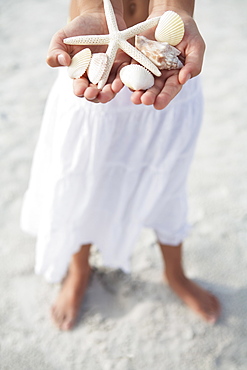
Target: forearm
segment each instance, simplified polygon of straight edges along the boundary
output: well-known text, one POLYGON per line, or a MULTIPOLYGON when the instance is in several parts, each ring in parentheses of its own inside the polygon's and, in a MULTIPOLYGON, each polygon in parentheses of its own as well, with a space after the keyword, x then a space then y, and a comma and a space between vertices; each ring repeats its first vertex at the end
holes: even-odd
POLYGON ((150 0, 149 9, 149 13, 153 15, 157 14, 159 16, 160 12, 164 12, 168 10, 172 10, 177 12, 177 13, 181 14, 185 13, 191 16, 193 16, 194 9, 194 5, 195 1, 193 0, 150 0))
MULTIPOLYGON (((70 13, 72 17, 73 18, 84 13, 98 12, 104 12, 103 1, 104 0, 71 0, 70 13)), ((114 11, 116 14, 123 15, 123 7, 122 0, 111 0, 112 6, 113 4, 114 11)))

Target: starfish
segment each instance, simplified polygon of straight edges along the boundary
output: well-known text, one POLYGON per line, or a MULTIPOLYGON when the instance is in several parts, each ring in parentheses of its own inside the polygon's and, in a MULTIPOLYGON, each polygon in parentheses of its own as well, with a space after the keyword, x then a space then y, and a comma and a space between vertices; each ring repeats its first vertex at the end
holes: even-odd
POLYGON ((119 48, 155 75, 160 77, 161 73, 160 70, 142 53, 129 43, 127 40, 140 33, 157 25, 159 21, 160 17, 156 17, 137 24, 131 27, 121 31, 118 28, 114 11, 110 0, 103 0, 106 20, 109 34, 101 35, 89 35, 66 38, 63 40, 65 44, 74 45, 108 45, 106 53, 108 57, 107 60, 107 64, 103 75, 98 84, 98 88, 101 90, 106 83, 116 56, 117 51, 119 48))

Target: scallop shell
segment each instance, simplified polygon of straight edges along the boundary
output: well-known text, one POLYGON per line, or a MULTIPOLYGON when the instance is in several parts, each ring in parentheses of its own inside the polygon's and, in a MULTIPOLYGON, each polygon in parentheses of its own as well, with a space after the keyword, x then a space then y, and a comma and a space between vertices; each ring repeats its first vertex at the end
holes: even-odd
POLYGON ((137 64, 131 64, 122 68, 120 72, 120 78, 123 83, 128 87, 133 90, 146 90, 153 86, 154 84, 154 78, 152 74, 147 70, 143 67, 137 64))
POLYGON ((94 54, 93 54, 89 65, 87 70, 87 74, 89 79, 93 84, 97 84, 101 79, 106 68, 108 58, 106 54, 107 53, 96 53, 94 54))
POLYGON ((159 42, 150 40, 143 36, 135 36, 135 47, 139 50, 147 57, 161 70, 165 69, 169 70, 174 69, 181 69, 183 66, 182 62, 179 60, 178 55, 180 55, 180 51, 166 42, 159 42))
POLYGON ((172 11, 166 11, 161 17, 159 21, 158 25, 155 31, 155 36, 156 40, 162 42, 166 42, 173 46, 174 46, 180 43, 183 38, 184 34, 184 24, 180 16, 176 13, 172 11))
POLYGON ((69 77, 74 79, 76 78, 80 78, 85 72, 90 62, 91 56, 91 50, 88 48, 86 48, 76 54, 75 54, 69 67, 68 66, 68 71, 69 77))

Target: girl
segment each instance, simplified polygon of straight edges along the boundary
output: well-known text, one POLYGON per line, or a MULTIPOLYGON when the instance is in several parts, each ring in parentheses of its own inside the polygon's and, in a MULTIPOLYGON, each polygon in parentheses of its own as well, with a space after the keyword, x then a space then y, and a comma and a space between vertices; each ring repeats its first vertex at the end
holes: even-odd
MULTIPOLYGON (((165 72, 146 93, 138 91, 132 94, 125 88, 119 92, 121 83, 116 75, 118 66, 130 59, 119 51, 110 83, 100 92, 84 78, 74 81, 74 96, 66 70, 62 69, 48 99, 41 131, 34 158, 29 186, 24 199, 21 224, 24 230, 37 236, 36 273, 43 274, 49 282, 62 282, 61 290, 51 310, 53 322, 63 331, 73 328, 91 273, 91 268, 88 261, 91 245, 95 244, 101 252, 105 265, 129 272, 129 262, 132 248, 143 225, 152 228, 156 233, 165 265, 165 276, 171 288, 188 306, 209 322, 216 322, 220 312, 220 305, 216 297, 187 278, 182 265, 182 244, 187 232, 186 180, 202 118, 202 99, 199 79, 193 78, 181 89, 180 79, 184 83, 188 78, 188 62, 178 76, 178 71, 165 72), (89 101, 107 103, 95 104, 89 101), (164 108, 174 98, 164 110, 155 110, 164 108)), ((66 48, 60 40, 71 35, 82 34, 108 33, 101 0, 93 1, 72 1, 70 12, 71 22, 54 36, 49 51, 48 62, 51 66, 70 65, 70 56, 79 50, 66 48)), ((170 8, 169 1, 124 0, 124 2, 112 0, 120 30, 146 19, 148 15, 148 4, 151 18, 170 8)), ((186 31, 191 30, 193 7, 193 1, 188 0, 184 2, 177 0, 172 8, 184 16, 186 31)), ((193 52, 187 52, 187 62, 193 52)), ((103 50, 95 47, 94 52, 103 50)))

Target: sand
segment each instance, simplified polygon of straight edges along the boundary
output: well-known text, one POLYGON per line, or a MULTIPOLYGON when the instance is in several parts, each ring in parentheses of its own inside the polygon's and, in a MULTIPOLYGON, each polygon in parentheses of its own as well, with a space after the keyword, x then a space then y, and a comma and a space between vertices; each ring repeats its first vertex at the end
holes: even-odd
POLYGON ((217 325, 211 326, 201 321, 180 302, 162 281, 162 267, 158 248, 152 231, 144 230, 134 251, 131 275, 125 275, 119 271, 99 269, 94 273, 76 329, 68 333, 59 332, 51 323, 49 317, 49 307, 60 286, 47 284, 43 278, 35 275, 33 271, 36 240, 20 232, 19 221, 22 198, 28 182, 33 151, 37 140, 46 97, 57 73, 45 64, 46 51, 52 34, 66 22, 68 3, 59 1, 18 0, 0 3, 0 45, 1 49, 0 102, 0 270, 1 297, 0 304, 0 370, 135 370, 144 369, 150 370, 247 369, 247 290, 246 286, 247 252, 247 155, 246 94, 247 36, 246 20, 247 4, 244 0, 218 2, 211 0, 198 2, 196 16, 201 31, 207 43, 207 49, 202 77, 204 82, 205 102, 204 122, 189 180, 190 219, 192 230, 185 243, 185 264, 189 277, 216 293, 223 305, 222 316, 217 325))

